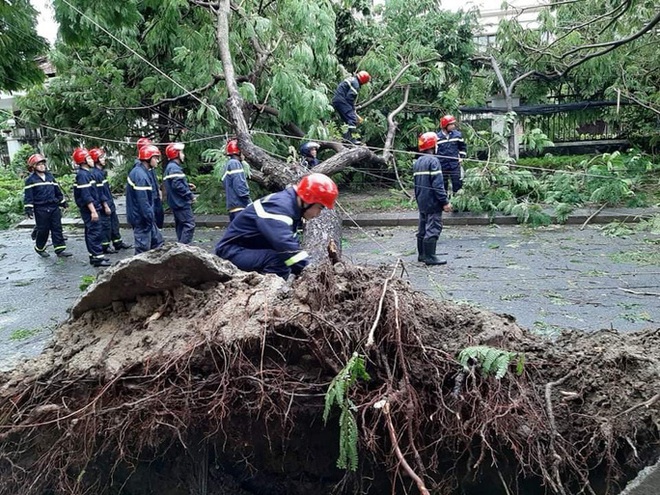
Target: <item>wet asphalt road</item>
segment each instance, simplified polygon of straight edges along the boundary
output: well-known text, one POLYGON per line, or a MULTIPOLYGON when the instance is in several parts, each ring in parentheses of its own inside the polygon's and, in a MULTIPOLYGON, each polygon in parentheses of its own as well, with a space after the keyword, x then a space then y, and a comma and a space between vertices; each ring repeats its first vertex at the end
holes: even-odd
MULTIPOLYGON (((558 226, 534 230, 517 226, 485 227, 448 227, 442 235, 439 251, 447 252, 448 266, 427 267, 416 261, 414 229, 401 227, 344 229, 344 257, 360 264, 393 264, 401 257, 413 287, 434 297, 459 300, 498 312, 512 314, 521 325, 551 336, 561 328, 589 331, 611 327, 624 331, 660 327, 660 236, 638 233, 624 239, 604 237, 596 227, 588 227, 582 232, 578 227, 558 226)), ((89 266, 81 230, 69 230, 67 244, 74 257, 69 259, 41 258, 34 253, 29 230, 0 231, 0 370, 11 368, 20 359, 38 354, 51 337, 53 328, 68 317, 67 310, 80 294, 79 286, 84 276, 95 275, 99 269, 89 266)), ((195 244, 211 251, 223 229, 197 229, 195 244)), ((130 256, 134 251, 130 250, 108 256, 114 260, 130 256)), ((164 229, 165 241, 174 241, 175 235, 172 229, 164 229)), ((124 229, 125 240, 132 242, 132 233, 124 229)))

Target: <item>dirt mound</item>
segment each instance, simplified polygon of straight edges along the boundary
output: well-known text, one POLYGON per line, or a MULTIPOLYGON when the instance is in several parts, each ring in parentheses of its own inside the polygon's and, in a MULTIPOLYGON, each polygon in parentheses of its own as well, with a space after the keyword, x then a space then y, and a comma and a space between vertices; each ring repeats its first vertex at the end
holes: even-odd
POLYGON ((614 332, 563 335, 555 342, 546 341, 518 327, 512 319, 454 303, 436 301, 412 290, 405 280, 383 269, 328 264, 309 269, 291 287, 276 277, 234 271, 220 280, 198 280, 195 287, 175 283, 157 293, 137 294, 101 308, 87 310, 58 329, 53 345, 40 358, 3 377, 0 403, 0 493, 270 493, 407 493, 412 487, 444 494, 573 493, 612 494, 620 492, 621 484, 658 457, 658 403, 660 331, 621 335, 614 332), (526 359, 520 375, 513 370, 522 353, 526 359), (330 389, 335 405, 326 406, 325 398, 330 389), (459 352, 473 357, 459 363, 459 352), (501 379, 485 372, 489 369, 500 372, 501 379), (337 459, 349 469, 337 469, 337 459))

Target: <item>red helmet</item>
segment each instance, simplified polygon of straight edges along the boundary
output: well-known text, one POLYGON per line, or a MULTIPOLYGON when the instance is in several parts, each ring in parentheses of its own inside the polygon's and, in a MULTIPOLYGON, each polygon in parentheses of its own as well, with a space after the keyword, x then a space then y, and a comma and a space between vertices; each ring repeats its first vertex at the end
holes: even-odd
POLYGON ((362 85, 370 82, 371 78, 370 74, 366 71, 362 70, 356 73, 356 75, 358 82, 362 85))
POLYGON ((94 148, 89 151, 89 155, 91 156, 95 163, 98 162, 101 157, 105 156, 105 151, 99 148, 94 148))
POLYGON ((184 150, 185 146, 183 143, 170 143, 166 148, 166 154, 167 158, 171 160, 179 157, 179 152, 183 150, 184 150))
POLYGON ((239 142, 235 139, 228 141, 226 145, 226 155, 236 155, 240 154, 240 149, 238 143, 239 142))
POLYGON ((33 167, 37 165, 38 163, 45 162, 46 158, 42 155, 37 153, 38 154, 34 154, 29 157, 27 162, 29 167, 33 167))
POLYGON ((86 148, 80 147, 74 150, 72 157, 74 163, 78 164, 78 165, 86 163, 86 158, 91 155, 90 154, 89 152, 86 148))
POLYGON ((452 124, 456 124, 456 122, 457 122, 455 117, 451 115, 446 115, 441 118, 440 123, 440 128, 445 129, 448 125, 452 124))
POLYGON ((146 137, 142 137, 138 139, 137 144, 137 149, 139 150, 146 145, 152 144, 152 140, 146 137))
POLYGON ((437 146, 438 137, 435 132, 426 132, 419 136, 418 141, 418 147, 419 151, 424 151, 429 149, 433 149, 437 146))
POLYGON ((153 157, 160 157, 161 155, 160 151, 159 151, 158 147, 152 144, 146 144, 139 149, 138 154, 138 159, 142 161, 149 161, 153 157))
POLYGON ((302 178, 297 186, 297 194, 306 204, 313 204, 317 203, 321 204, 327 208, 333 209, 338 195, 338 188, 334 181, 326 175, 319 173, 313 173, 302 178))

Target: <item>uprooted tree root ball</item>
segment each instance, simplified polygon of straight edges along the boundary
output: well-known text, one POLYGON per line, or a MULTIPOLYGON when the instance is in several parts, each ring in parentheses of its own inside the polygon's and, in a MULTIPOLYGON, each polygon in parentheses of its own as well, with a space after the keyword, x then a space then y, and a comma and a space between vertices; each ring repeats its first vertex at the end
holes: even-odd
POLYGON ((658 389, 660 330, 621 335, 613 331, 565 335, 551 342, 522 330, 511 319, 455 303, 432 300, 387 269, 364 268, 340 264, 310 268, 290 287, 275 277, 235 272, 225 281, 207 282, 195 288, 186 285, 87 311, 60 327, 48 352, 3 378, 0 402, 0 494, 90 493, 231 494, 387 493, 499 493, 616 494, 635 473, 658 458, 658 389), (513 360, 501 380, 484 372, 488 364, 470 358, 464 367, 456 358, 462 350, 478 345, 525 355, 522 373, 517 375, 513 360), (345 365, 363 360, 368 377, 350 377, 345 365), (337 398, 324 425, 325 396, 332 382, 337 398), (341 454, 348 470, 336 468, 341 454), (351 441, 357 441, 357 458, 351 448, 351 441))

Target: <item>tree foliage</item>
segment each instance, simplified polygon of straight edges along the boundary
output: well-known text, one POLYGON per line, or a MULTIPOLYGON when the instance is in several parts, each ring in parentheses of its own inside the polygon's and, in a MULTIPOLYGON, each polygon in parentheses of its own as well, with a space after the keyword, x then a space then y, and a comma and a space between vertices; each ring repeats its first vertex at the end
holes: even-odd
POLYGON ((39 67, 37 59, 47 53, 48 45, 45 39, 37 35, 36 28, 36 12, 28 0, 0 1, 0 90, 13 91, 24 89, 29 86, 41 82, 44 78, 44 73, 39 67))

